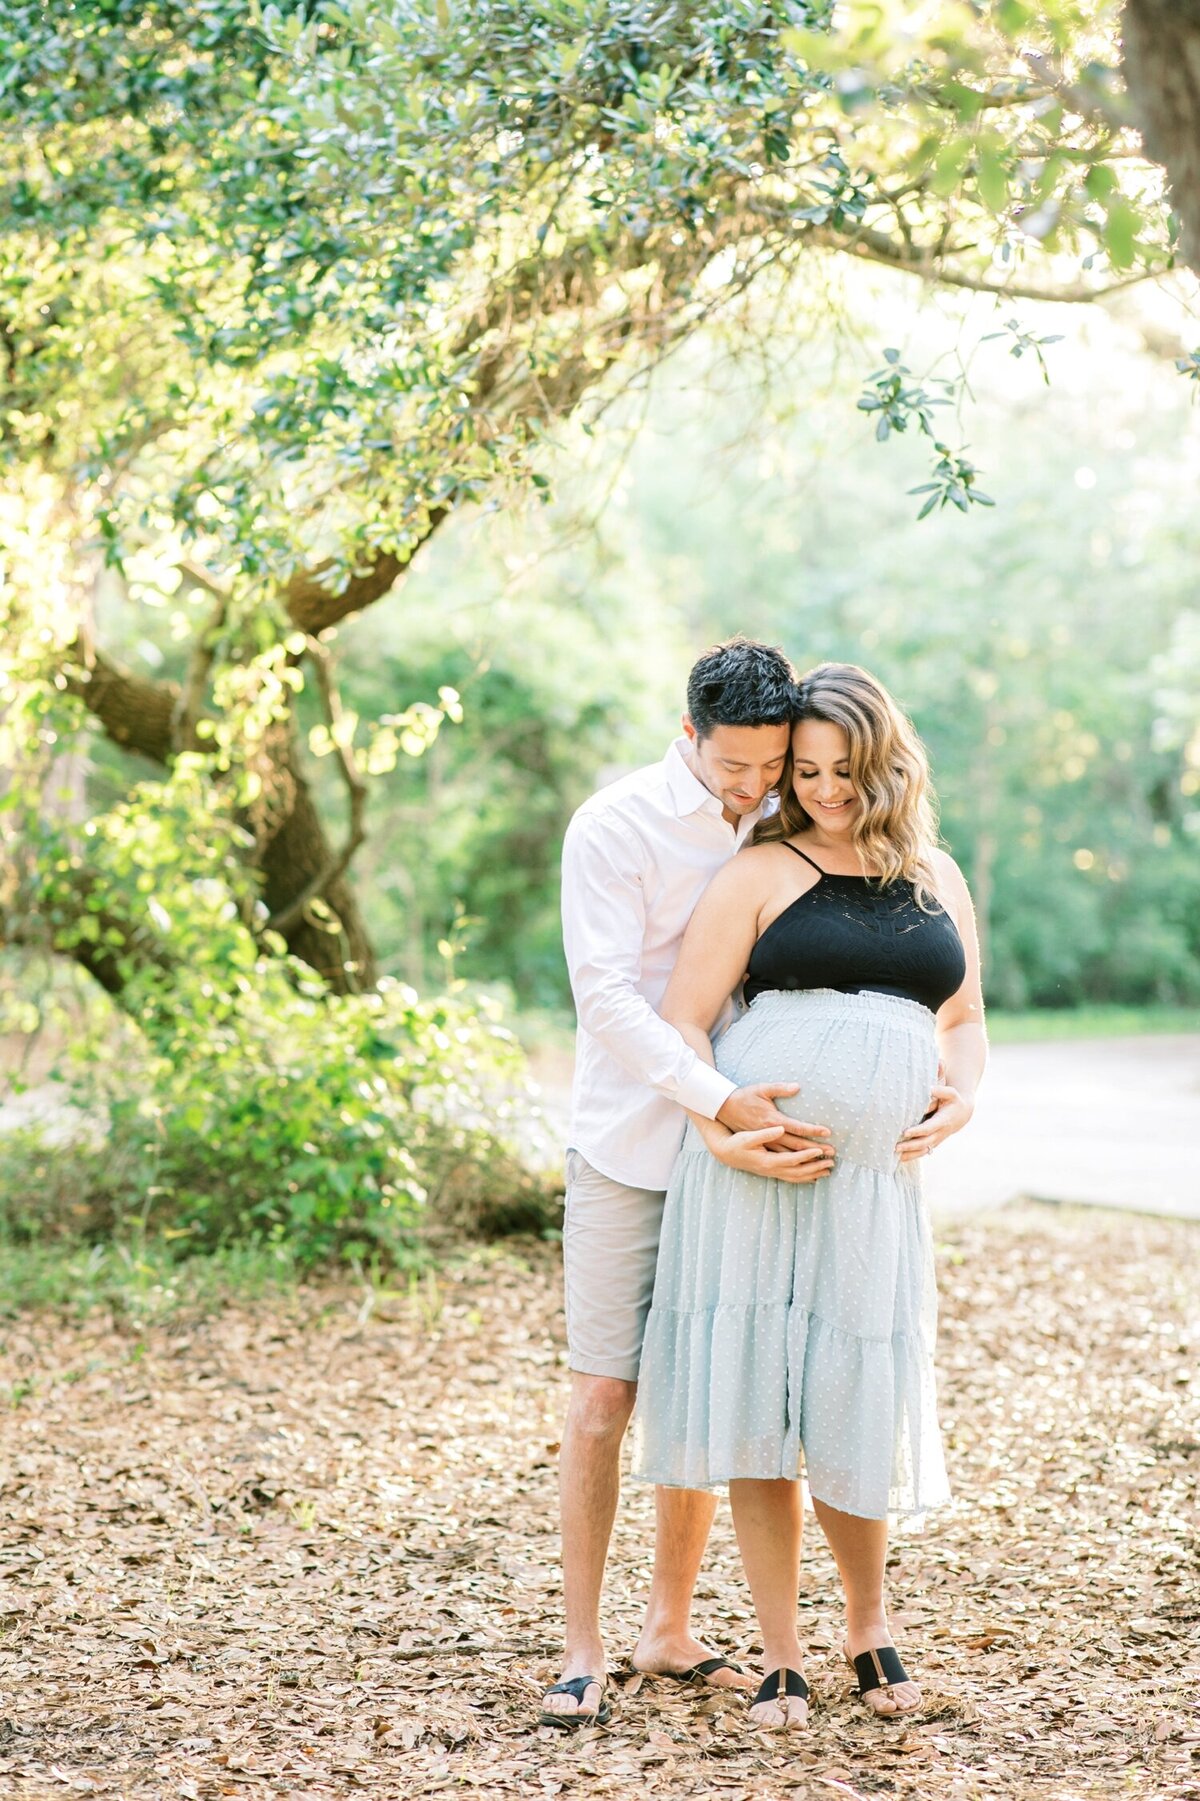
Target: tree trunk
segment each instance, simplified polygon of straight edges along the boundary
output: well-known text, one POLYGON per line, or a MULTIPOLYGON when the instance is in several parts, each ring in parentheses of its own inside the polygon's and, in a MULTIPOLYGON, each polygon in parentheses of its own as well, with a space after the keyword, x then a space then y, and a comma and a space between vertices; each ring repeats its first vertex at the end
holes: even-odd
MULTIPOLYGON (((271 914, 279 914, 335 861, 336 854, 300 765, 293 721, 290 717, 264 739, 256 767, 262 781, 262 797, 242 823, 254 834, 265 902, 271 914)), ((165 768, 174 754, 180 695, 178 684, 142 678, 120 668, 98 651, 88 651, 83 666, 66 672, 70 688, 82 698, 111 741, 165 768)), ((366 925, 349 881, 342 875, 322 890, 322 905, 311 906, 282 933, 292 953, 310 965, 338 993, 356 992, 375 984, 376 964, 366 925)), ((119 959, 107 955, 103 972, 92 970, 111 993, 119 992, 119 959)))
POLYGON ((1124 68, 1135 122, 1141 130, 1148 154, 1164 166, 1169 180, 1172 202, 1181 222, 1181 258, 1200 273, 1200 0, 1128 0, 1123 18, 1124 68))
MULTIPOLYGON (((264 739, 266 815, 253 818, 249 823, 259 845, 265 904, 272 915, 282 913, 310 882, 331 865, 336 855, 307 781, 299 766, 294 725, 290 717, 264 739)), ((328 883, 319 901, 283 932, 290 951, 316 970, 336 993, 358 992, 373 986, 377 978, 375 955, 354 892, 344 875, 328 883)))

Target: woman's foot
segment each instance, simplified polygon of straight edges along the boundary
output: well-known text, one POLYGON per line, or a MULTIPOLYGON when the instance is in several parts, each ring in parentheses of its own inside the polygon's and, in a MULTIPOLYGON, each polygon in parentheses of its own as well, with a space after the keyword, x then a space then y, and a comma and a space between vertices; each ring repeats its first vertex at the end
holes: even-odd
POLYGON ((796 1658, 794 1667, 779 1667, 766 1675, 749 1711, 750 1723, 757 1728, 783 1731, 802 1728, 807 1725, 809 1689, 796 1658))
POLYGON ((861 1698, 872 1711, 882 1717, 892 1717, 912 1711, 922 1705, 922 1690, 906 1676, 885 1621, 847 1634, 843 1647, 843 1656, 859 1678, 861 1698), (892 1657, 882 1657, 883 1651, 891 1651, 892 1657), (867 1660, 860 1665, 856 1662, 865 1655, 867 1660))

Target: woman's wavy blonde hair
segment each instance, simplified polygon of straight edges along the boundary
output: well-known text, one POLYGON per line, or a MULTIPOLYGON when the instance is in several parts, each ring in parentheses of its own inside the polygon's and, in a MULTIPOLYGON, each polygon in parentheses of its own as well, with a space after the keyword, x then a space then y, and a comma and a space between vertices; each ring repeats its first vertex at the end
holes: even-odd
MULTIPOLYGON (((936 803, 930 784, 926 752, 911 722, 882 685, 864 669, 854 664, 822 663, 799 678, 793 725, 814 719, 842 727, 848 739, 850 779, 863 804, 852 834, 865 868, 884 886, 901 879, 911 882, 921 907, 937 906, 932 855, 938 834, 936 803)), ((758 824, 752 841, 762 843, 804 835, 814 823, 795 793, 793 756, 790 746, 780 786, 780 810, 758 824)))

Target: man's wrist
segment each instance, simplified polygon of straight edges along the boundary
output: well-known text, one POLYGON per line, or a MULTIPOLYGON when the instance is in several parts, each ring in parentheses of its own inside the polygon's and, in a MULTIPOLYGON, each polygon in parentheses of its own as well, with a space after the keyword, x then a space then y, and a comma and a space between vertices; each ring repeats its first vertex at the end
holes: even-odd
POLYGON ((698 1055, 694 1067, 681 1085, 676 1098, 687 1111, 713 1121, 730 1096, 736 1092, 737 1085, 721 1074, 698 1055))

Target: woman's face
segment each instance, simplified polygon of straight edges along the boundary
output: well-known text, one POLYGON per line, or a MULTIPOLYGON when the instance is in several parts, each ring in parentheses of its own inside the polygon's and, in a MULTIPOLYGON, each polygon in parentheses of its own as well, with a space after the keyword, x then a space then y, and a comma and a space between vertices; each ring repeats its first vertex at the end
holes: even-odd
POLYGON ((861 802, 849 776, 849 741, 844 728, 826 721, 803 720, 794 728, 792 740, 794 794, 819 830, 832 840, 848 837, 861 809, 861 802))

